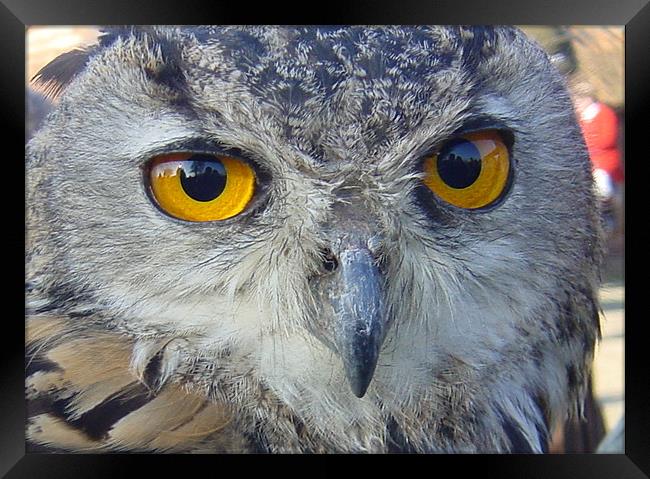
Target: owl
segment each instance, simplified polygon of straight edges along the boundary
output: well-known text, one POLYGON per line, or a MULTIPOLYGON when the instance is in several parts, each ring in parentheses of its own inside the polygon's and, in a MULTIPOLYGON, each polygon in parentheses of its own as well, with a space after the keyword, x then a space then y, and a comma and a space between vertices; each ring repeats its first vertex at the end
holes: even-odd
POLYGON ((515 27, 392 27, 154 26, 108 28, 93 46, 66 53, 41 70, 35 79, 57 103, 26 147, 26 353, 27 439, 30 450, 91 452, 316 453, 368 452, 477 453, 546 452, 553 427, 571 417, 579 417, 594 350, 600 332, 597 297, 602 246, 589 160, 564 81, 542 50, 515 27))

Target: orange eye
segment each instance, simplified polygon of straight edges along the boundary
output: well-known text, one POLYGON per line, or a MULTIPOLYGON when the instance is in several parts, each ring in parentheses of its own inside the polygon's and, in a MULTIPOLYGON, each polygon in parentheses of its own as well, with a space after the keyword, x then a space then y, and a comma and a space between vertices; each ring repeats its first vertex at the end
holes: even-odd
POLYGON ((153 196, 162 210, 174 217, 188 221, 201 222, 223 220, 235 216, 243 211, 253 197, 256 179, 254 171, 246 162, 232 157, 221 155, 190 153, 179 153, 153 157, 149 171, 149 181, 153 196))
POLYGON ((425 174, 424 183, 431 191, 443 200, 455 206, 467 209, 476 209, 488 206, 501 197, 507 187, 510 170, 509 152, 497 130, 486 130, 466 134, 446 142, 438 152, 425 160, 423 167, 425 174))

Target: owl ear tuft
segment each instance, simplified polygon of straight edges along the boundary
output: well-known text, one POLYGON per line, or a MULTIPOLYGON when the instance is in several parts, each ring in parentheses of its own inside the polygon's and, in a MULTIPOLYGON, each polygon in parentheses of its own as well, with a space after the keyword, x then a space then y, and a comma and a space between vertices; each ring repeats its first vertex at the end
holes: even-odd
POLYGON ((44 95, 51 100, 55 100, 65 88, 85 67, 90 57, 95 52, 94 48, 88 48, 86 49, 75 49, 60 55, 37 72, 31 80, 36 86, 40 86, 44 95))
POLYGON ((109 46, 122 36, 127 36, 136 31, 136 27, 122 26, 100 28, 100 34, 97 38, 97 43, 86 47, 74 49, 60 55, 38 71, 30 81, 36 86, 40 87, 40 91, 50 100, 56 100, 63 91, 72 81, 77 75, 83 71, 91 57, 101 49, 109 46))

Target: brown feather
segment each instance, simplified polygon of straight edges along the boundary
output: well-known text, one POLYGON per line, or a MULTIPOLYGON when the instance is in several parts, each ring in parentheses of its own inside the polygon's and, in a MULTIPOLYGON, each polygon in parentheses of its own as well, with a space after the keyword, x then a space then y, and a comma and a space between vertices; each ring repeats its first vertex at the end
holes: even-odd
POLYGON ((35 399, 45 394, 52 394, 64 388, 64 382, 63 373, 60 371, 38 371, 26 379, 26 395, 27 399, 35 399))
MULTIPOLYGON (((36 358, 37 364, 48 366, 45 370, 37 370, 26 379, 27 399, 35 405, 28 409, 35 415, 30 418, 28 439, 35 444, 83 452, 134 449, 144 451, 164 451, 175 452, 210 449, 204 441, 213 436, 230 423, 231 417, 226 407, 209 402, 204 396, 188 391, 176 383, 165 384, 156 395, 144 381, 144 371, 135 371, 132 366, 134 342, 127 337, 111 332, 74 333, 76 323, 63 317, 42 315, 27 318, 27 342, 30 347, 31 359, 36 358)), ((167 343, 163 342, 151 349, 151 358, 162 352, 167 343)))
POLYGON ((126 416, 116 423, 109 433, 111 445, 120 448, 153 448, 152 444, 160 434, 171 431, 182 426, 193 419, 196 414, 202 410, 206 401, 204 397, 186 392, 180 385, 170 384, 164 388, 158 396, 142 407, 126 416))
POLYGON ((66 324, 64 318, 60 316, 44 315, 40 315, 36 316, 30 316, 26 322, 26 340, 27 344, 31 344, 55 337, 64 331, 66 324))
POLYGON ((189 421, 185 424, 175 429, 163 432, 150 443, 150 447, 157 450, 172 451, 178 451, 185 450, 190 446, 197 444, 211 435, 223 429, 231 423, 232 418, 226 412, 225 408, 212 404, 207 404, 189 421))
POLYGON ((49 414, 42 414, 37 416, 32 417, 26 432, 27 439, 38 444, 77 451, 96 452, 102 447, 102 444, 89 438, 84 434, 61 419, 49 414))

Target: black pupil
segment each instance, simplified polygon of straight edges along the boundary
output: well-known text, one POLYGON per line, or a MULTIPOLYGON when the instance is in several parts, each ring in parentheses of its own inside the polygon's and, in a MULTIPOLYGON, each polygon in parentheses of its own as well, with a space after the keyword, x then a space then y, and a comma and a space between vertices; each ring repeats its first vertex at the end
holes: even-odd
POLYGON ((221 161, 209 155, 199 155, 197 154, 184 161, 180 173, 180 179, 182 187, 187 195, 197 201, 207 202, 217 198, 224 191, 226 184, 227 174, 224 166, 221 161))
POLYGON ((453 188, 460 189, 465 188, 473 184, 479 176, 481 171, 481 157, 480 153, 476 147, 471 141, 463 139, 456 139, 446 143, 438 155, 437 166, 438 172, 442 180, 449 186, 453 188))

